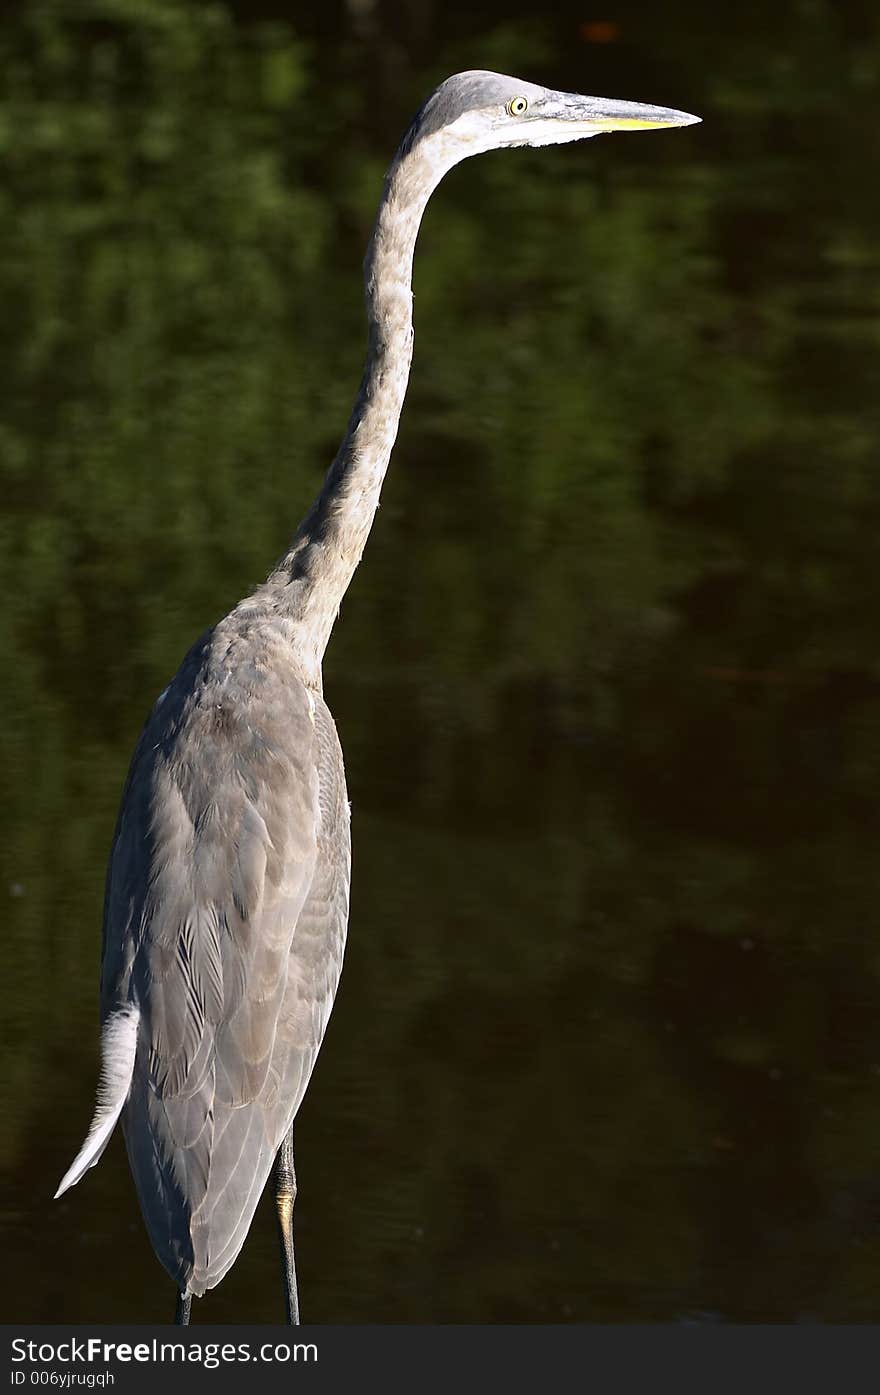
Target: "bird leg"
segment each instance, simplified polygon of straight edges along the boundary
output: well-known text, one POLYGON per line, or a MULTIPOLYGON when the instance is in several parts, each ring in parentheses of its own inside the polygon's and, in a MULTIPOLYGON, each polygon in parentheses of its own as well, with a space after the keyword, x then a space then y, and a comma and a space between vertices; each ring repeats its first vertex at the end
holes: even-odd
POLYGON ((190 1325, 190 1313, 192 1300, 192 1296, 179 1292, 178 1295, 175 1313, 175 1325, 190 1325))
POLYGON ((293 1141, 293 1126, 282 1143, 275 1161, 273 1175, 278 1222, 285 1298, 286 1320, 289 1325, 299 1325, 300 1319, 294 1256, 293 1225, 293 1211, 297 1190, 294 1166, 293 1141))

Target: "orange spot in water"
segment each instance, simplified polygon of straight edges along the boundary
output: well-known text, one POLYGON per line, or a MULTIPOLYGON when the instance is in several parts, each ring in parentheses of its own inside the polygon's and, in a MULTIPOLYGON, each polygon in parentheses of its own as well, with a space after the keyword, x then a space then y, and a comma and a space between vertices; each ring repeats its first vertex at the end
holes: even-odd
POLYGON ((615 42, 620 36, 620 27, 616 22, 608 20, 589 20, 582 23, 580 27, 580 35, 583 42, 597 44, 606 44, 615 42))

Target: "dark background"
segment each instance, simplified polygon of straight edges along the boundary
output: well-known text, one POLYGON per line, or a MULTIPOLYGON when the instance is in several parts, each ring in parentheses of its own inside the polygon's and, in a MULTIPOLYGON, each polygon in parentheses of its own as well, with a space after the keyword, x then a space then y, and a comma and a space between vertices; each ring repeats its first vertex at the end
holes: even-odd
MULTIPOLYGON (((346 752, 356 843, 350 944, 337 1008, 298 1126, 298 1254, 304 1318, 313 1322, 876 1321, 880 1288, 880 943, 877 932, 880 669, 877 656, 880 380, 880 19, 873 0, 583 5, 494 3, 201 4, 172 0, 41 0, 6 8, 0 32, 0 488, 0 642, 2 649, 0 892, 5 898, 2 1016, 3 1317, 8 1321, 158 1321, 172 1314, 174 1291, 147 1244, 119 1138, 81 1185, 56 1204, 49 1199, 87 1129, 96 1077, 98 960, 104 865, 126 766, 144 715, 194 637, 262 578, 302 516, 344 426, 364 352, 359 267, 387 159, 412 112, 438 79, 462 67, 493 67, 558 87, 677 106, 703 115, 703 126, 475 159, 451 174, 430 206, 417 255, 415 369, 383 506, 327 655, 324 685, 346 752)), ((195 1321, 276 1321, 281 1314, 271 1207, 262 1210, 228 1279, 196 1309, 195 1321)))

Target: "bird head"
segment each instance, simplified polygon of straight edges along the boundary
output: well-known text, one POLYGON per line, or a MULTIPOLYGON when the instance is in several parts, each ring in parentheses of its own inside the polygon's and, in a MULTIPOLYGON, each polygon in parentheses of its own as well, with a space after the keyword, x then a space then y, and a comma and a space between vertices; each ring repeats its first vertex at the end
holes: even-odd
POLYGON ((475 70, 459 73, 445 80, 420 108, 404 140, 401 153, 412 151, 428 139, 437 154, 452 162, 492 149, 524 145, 542 146, 580 140, 615 130, 645 130, 696 124, 701 118, 674 109, 625 101, 561 92, 493 72, 475 70))

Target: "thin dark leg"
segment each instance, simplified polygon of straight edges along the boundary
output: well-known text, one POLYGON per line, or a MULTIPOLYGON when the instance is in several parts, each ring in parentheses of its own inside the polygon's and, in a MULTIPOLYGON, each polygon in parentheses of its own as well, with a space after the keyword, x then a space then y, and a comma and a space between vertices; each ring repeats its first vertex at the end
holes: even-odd
POLYGON ((184 1296, 183 1292, 179 1292, 178 1295, 175 1313, 175 1325, 190 1325, 190 1314, 192 1299, 191 1295, 184 1296))
POLYGON ((289 1325, 299 1325, 300 1319, 294 1256, 293 1223, 293 1212, 297 1189, 294 1166, 293 1143, 293 1127, 283 1142, 276 1157, 273 1174, 278 1221, 285 1297, 286 1320, 289 1325))

